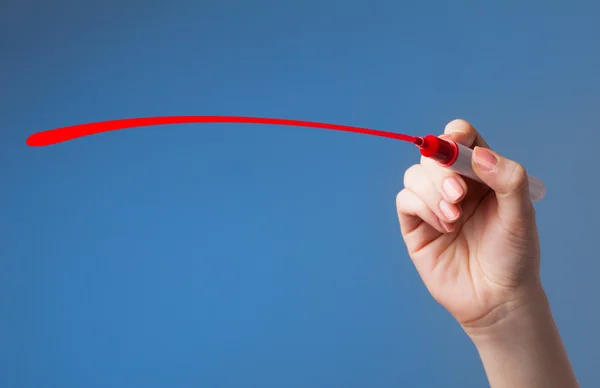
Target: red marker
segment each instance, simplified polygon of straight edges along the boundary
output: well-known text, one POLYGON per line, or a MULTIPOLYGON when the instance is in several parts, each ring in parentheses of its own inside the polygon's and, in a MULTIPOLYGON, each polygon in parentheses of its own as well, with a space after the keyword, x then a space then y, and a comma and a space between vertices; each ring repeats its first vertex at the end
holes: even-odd
MULTIPOLYGON (((461 175, 482 183, 482 181, 474 172, 472 166, 472 158, 473 150, 463 145, 450 140, 442 139, 433 135, 428 135, 424 137, 418 137, 414 142, 419 148, 422 155, 436 161, 440 166, 445 167, 461 175)), ((530 199, 533 201, 539 201, 545 196, 546 190, 544 184, 538 179, 532 176, 528 176, 530 199)))

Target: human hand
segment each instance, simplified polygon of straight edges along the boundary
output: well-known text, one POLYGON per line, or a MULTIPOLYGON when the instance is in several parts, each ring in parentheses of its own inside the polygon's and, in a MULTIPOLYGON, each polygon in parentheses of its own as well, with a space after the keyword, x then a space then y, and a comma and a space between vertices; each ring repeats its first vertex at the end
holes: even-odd
POLYGON ((488 150, 485 142, 470 124, 462 120, 456 120, 446 125, 445 136, 468 147, 475 147, 473 155, 473 170, 486 185, 467 179, 439 166, 431 159, 422 158, 420 163, 409 168, 405 174, 405 188, 397 195, 397 207, 402 234, 410 255, 421 277, 433 297, 453 315, 476 345, 492 387, 563 388, 579 386, 561 339, 540 281, 540 249, 534 208, 529 196, 528 178, 523 166, 488 150))
POLYGON ((439 166, 432 159, 424 158, 406 171, 404 179, 405 188, 397 195, 397 209, 403 238, 416 268, 432 296, 451 313, 467 332, 491 327, 528 302, 532 295, 540 295, 541 286, 539 276, 540 252, 534 208, 529 196, 526 170, 517 163, 488 150, 488 145, 470 124, 462 120, 454 120, 447 125, 443 136, 469 147, 474 147, 473 170, 488 186, 475 182, 439 166))

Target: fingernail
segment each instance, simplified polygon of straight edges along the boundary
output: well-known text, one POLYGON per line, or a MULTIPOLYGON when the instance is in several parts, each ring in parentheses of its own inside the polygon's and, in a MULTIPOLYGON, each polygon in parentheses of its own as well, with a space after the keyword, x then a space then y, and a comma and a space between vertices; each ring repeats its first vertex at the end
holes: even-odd
POLYGON ((496 169, 497 163, 497 157, 492 152, 485 148, 477 147, 474 153, 474 163, 478 166, 480 170, 487 172, 492 172, 496 169))
POLYGON ((464 192, 463 188, 460 184, 457 179, 453 177, 449 177, 443 181, 442 188, 448 199, 452 201, 456 201, 462 196, 464 192))
POLYGON ((460 213, 457 207, 456 206, 451 204, 444 200, 441 200, 439 204, 440 209, 443 214, 449 219, 447 220, 453 221, 459 217, 460 213))

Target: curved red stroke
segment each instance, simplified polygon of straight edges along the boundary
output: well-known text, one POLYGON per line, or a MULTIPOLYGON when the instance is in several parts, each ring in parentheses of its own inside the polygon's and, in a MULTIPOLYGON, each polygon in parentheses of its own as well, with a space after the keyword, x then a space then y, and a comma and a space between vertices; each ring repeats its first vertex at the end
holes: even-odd
POLYGON ((416 137, 397 133, 357 127, 324 123, 306 121, 270 118, 231 116, 164 116, 162 117, 134 118, 90 123, 58 128, 35 133, 26 140, 26 144, 30 146, 47 146, 99 133, 137 127, 172 124, 197 123, 231 123, 264 124, 317 128, 357 133, 388 138, 410 142, 417 141, 416 137))

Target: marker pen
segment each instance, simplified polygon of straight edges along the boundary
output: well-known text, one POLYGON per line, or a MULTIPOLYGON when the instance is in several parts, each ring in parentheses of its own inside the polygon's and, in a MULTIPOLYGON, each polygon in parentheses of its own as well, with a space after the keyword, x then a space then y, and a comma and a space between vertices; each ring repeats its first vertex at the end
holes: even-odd
MULTIPOLYGON (((421 155, 435 160, 440 166, 445 167, 459 174, 479 182, 484 183, 474 172, 472 165, 473 150, 463 145, 450 140, 440 138, 433 135, 428 135, 424 137, 418 137, 414 140, 414 144, 420 149, 421 155)), ((535 201, 539 201, 544 198, 546 191, 544 184, 538 179, 532 176, 528 175, 530 200, 535 201)))

